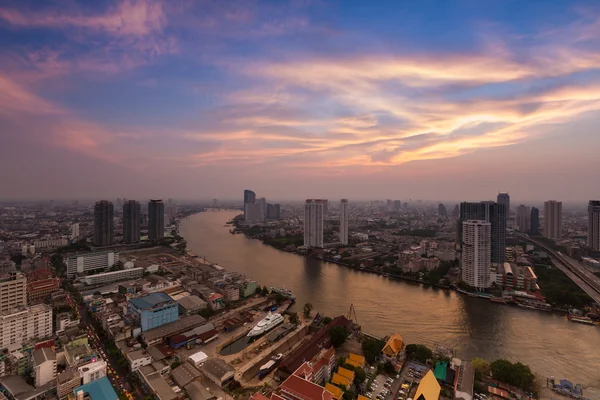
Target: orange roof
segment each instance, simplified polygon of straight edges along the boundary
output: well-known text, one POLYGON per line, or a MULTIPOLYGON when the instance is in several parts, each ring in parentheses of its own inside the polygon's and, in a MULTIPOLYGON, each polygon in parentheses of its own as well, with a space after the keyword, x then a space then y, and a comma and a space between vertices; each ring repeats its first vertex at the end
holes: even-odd
POLYGON ((356 400, 370 400, 370 399, 364 396, 359 394, 358 397, 358 399, 356 400))
POLYGON ((341 399, 344 392, 338 387, 333 385, 329 383, 326 383, 325 386, 325 390, 326 390, 331 393, 332 393, 334 399, 339 400, 341 399))
POLYGON ((391 357, 396 356, 403 350, 404 346, 404 342, 402 337, 399 333, 395 333, 388 341, 382 350, 383 353, 391 357))
POLYGON ((339 367, 337 373, 347 378, 352 382, 355 376, 355 372, 353 371, 351 371, 342 367, 339 367))
POLYGON ((438 400, 440 395, 441 387, 438 382, 434 375, 433 371, 429 370, 425 376, 421 380, 418 387, 414 397, 415 400, 438 400))
POLYGON ((343 385, 347 387, 351 384, 350 379, 337 373, 334 373, 332 377, 331 382, 336 385, 343 385))
POLYGON ((351 360, 351 361, 359 363, 362 366, 364 366, 366 362, 365 357, 363 356, 352 353, 351 352, 347 358, 347 360, 351 360))
POLYGON ((345 361, 345 363, 354 367, 362 367, 362 365, 358 364, 360 363, 349 358, 348 357, 345 361))

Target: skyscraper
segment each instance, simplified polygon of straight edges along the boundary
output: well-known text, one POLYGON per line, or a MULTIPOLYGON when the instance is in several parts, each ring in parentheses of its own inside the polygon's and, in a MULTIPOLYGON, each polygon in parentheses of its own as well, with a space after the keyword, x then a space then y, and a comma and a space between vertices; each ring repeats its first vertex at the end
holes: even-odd
POLYGON ((255 204, 256 200, 256 193, 252 191, 248 189, 244 190, 244 218, 246 222, 250 219, 248 213, 248 204, 255 204))
POLYGON ((545 221, 544 230, 544 236, 551 239, 558 240, 562 238, 562 202, 558 202, 554 200, 544 202, 544 217, 545 221))
POLYGON ((151 200, 148 204, 148 236, 150 240, 161 240, 164 236, 164 204, 162 200, 151 200))
POLYGON ((491 262, 496 263, 504 263, 506 251, 506 218, 505 205, 489 201, 482 202, 464 202, 460 204, 459 236, 458 234, 459 241, 462 245, 462 222, 470 220, 481 220, 491 223, 491 262))
POLYGON ((278 219, 282 218, 281 217, 281 211, 280 204, 274 204, 273 206, 273 210, 274 214, 273 218, 278 219))
POLYGON ((307 199, 305 204, 304 225, 304 246, 311 248, 323 248, 323 223, 324 205, 321 199, 307 199))
POLYGON ((326 199, 322 199, 323 206, 323 210, 324 216, 328 214, 329 206, 329 201, 326 199))
POLYGON ((340 231, 339 235, 340 241, 342 245, 348 245, 348 199, 341 199, 340 204, 340 231))
POLYGON ((136 243, 140 241, 141 213, 141 207, 140 203, 134 200, 127 200, 123 205, 123 241, 126 243, 136 243))
POLYGON ((530 226, 530 234, 533 235, 539 235, 539 209, 535 207, 531 207, 530 226))
POLYGON ((524 205, 518 205, 516 212, 516 221, 518 228, 520 232, 526 233, 530 231, 530 222, 531 212, 530 208, 524 205))
POLYGON ((505 206, 505 211, 507 220, 510 216, 510 197, 508 193, 499 193, 497 196, 497 203, 500 204, 504 204, 505 206))
POLYGON ((442 203, 441 202, 438 206, 438 215, 443 218, 447 218, 447 211, 445 205, 442 203))
POLYGON ((97 246, 109 246, 113 244, 114 234, 114 208, 112 203, 106 200, 95 202, 94 211, 94 244, 97 246))
POLYGON ((596 251, 600 251, 600 201, 596 200, 590 200, 588 207, 588 233, 587 244, 589 248, 596 251))
POLYGON ((469 285, 480 290, 484 289, 490 286, 491 233, 492 228, 491 223, 481 220, 467 220, 462 223, 462 229, 463 233, 462 244, 461 264, 462 272, 462 280, 469 285))

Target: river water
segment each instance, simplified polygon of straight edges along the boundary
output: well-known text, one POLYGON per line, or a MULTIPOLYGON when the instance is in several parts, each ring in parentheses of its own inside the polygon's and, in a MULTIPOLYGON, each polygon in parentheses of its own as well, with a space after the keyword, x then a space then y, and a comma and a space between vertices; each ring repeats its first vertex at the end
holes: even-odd
POLYGON ((217 211, 196 214, 183 221, 179 232, 187 241, 189 249, 231 271, 238 271, 268 286, 285 286, 294 292, 299 310, 305 302, 311 302, 316 310, 328 316, 346 315, 352 302, 356 310, 358 322, 366 333, 383 336, 399 332, 408 343, 438 344, 456 348, 459 357, 469 360, 475 356, 490 360, 501 358, 522 362, 530 366, 535 373, 544 378, 550 375, 582 384, 588 397, 600 400, 600 327, 590 326, 569 322, 561 315, 491 303, 487 300, 467 297, 457 293, 424 287, 418 284, 391 280, 374 274, 356 271, 340 266, 280 251, 255 240, 248 239, 241 235, 232 235, 224 225, 240 211, 217 211))

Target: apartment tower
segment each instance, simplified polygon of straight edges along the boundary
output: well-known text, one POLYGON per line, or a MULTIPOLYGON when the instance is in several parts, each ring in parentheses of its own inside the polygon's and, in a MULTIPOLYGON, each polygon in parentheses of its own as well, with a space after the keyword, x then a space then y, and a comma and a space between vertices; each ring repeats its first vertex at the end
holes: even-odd
POLYGON ((544 203, 544 236, 551 239, 556 240, 560 240, 562 237, 562 202, 551 200, 544 203))
POLYGON ((148 235, 149 239, 155 241, 160 240, 164 238, 164 217, 165 209, 164 204, 162 200, 151 200, 148 204, 148 235))
POLYGON ((462 251, 461 258, 462 280, 470 286, 482 290, 490 286, 491 246, 491 237, 492 227, 491 223, 484 220, 467 220, 462 223, 462 251))
POLYGON ((94 211, 94 245, 99 246, 110 246, 113 244, 114 236, 114 208, 112 203, 105 200, 95 202, 94 211))
POLYGON ((588 233, 587 244, 589 248, 595 251, 600 251, 600 200, 590 200, 588 207, 588 233))
POLYGON ((341 199, 340 204, 340 234, 339 232, 340 241, 342 245, 348 245, 348 199, 341 199))
POLYGON ((138 243, 140 240, 141 212, 141 207, 140 203, 134 200, 127 200, 123 205, 123 241, 126 243, 138 243))
POLYGON ((304 226, 304 246, 310 248, 322 248, 324 243, 323 240, 323 229, 324 205, 322 200, 318 199, 307 199, 305 203, 304 226))

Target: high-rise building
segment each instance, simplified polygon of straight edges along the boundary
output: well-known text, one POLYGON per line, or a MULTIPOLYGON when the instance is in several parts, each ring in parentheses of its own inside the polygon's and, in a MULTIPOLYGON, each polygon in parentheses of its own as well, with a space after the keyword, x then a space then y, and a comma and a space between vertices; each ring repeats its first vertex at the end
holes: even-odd
POLYGON ((27 305, 27 279, 25 275, 19 272, 12 273, 7 277, 0 280, 0 312, 10 311, 16 307, 27 305))
POLYGON ((504 204, 505 206, 505 211, 507 219, 510 217, 510 197, 508 193, 499 193, 497 196, 497 203, 500 204, 504 204))
POLYGON ((110 246, 113 244, 114 234, 114 208, 112 203, 105 200, 95 202, 94 211, 94 244, 97 246, 110 246))
POLYGON ((0 347, 5 348, 13 344, 20 344, 34 338, 41 339, 52 336, 53 332, 52 319, 52 309, 49 305, 43 304, 38 304, 30 307, 22 307, 16 308, 10 311, 0 312, 0 347))
POLYGON ((339 232, 340 241, 342 245, 348 245, 348 199, 341 199, 340 204, 340 234, 339 232))
POLYGON ((247 205, 250 204, 254 204, 256 201, 256 193, 252 191, 248 189, 244 190, 244 218, 247 222, 250 219, 248 207, 247 205))
POLYGON ((273 206, 274 214, 273 218, 278 219, 282 218, 281 217, 281 209, 280 204, 274 204, 273 206))
POLYGON ((540 228, 539 219, 539 209, 535 207, 531 207, 530 226, 530 234, 533 235, 539 235, 539 226, 540 228))
POLYGON ((307 199, 305 204, 304 223, 304 246, 311 248, 322 248, 324 243, 323 238, 323 229, 324 207, 322 200, 318 199, 307 199))
POLYGON ((164 204, 162 200, 151 200, 148 204, 148 235, 149 239, 155 241, 160 240, 164 238, 164 204))
POLYGON ((462 222, 470 220, 482 220, 491 223, 491 262, 496 263, 504 263, 506 256, 506 219, 505 205, 491 201, 486 201, 482 202, 464 202, 460 204, 460 214, 459 231, 458 240, 462 245, 462 222))
POLYGON ((530 208, 524 205, 518 205, 516 212, 516 220, 517 226, 520 232, 526 233, 530 231, 530 224, 531 212, 530 208))
POLYGON ((447 211, 445 205, 442 203, 441 202, 438 206, 438 215, 443 218, 447 218, 447 211))
POLYGON ((462 280, 470 286, 482 290, 490 286, 491 247, 491 235, 492 227, 491 223, 481 220, 467 220, 462 223, 462 251, 461 258, 462 280))
POLYGON ((79 239, 80 233, 79 227, 79 223, 73 223, 72 225, 71 223, 69 237, 72 241, 76 241, 79 239))
POLYGON ((544 236, 551 239, 558 240, 562 239, 562 203, 554 200, 544 202, 544 236))
POLYGON ((321 200, 323 203, 323 210, 324 216, 328 214, 328 211, 329 203, 327 199, 323 199, 321 200))
POLYGON ((141 213, 141 207, 140 203, 134 200, 127 200, 123 205, 123 241, 126 243, 136 243, 140 241, 141 213))
POLYGON ((589 248, 595 251, 600 251, 600 200, 590 200, 588 206, 588 233, 587 244, 589 248))
POLYGON ((394 200, 394 207, 393 205, 394 211, 400 211, 402 207, 402 202, 399 200, 394 200))

